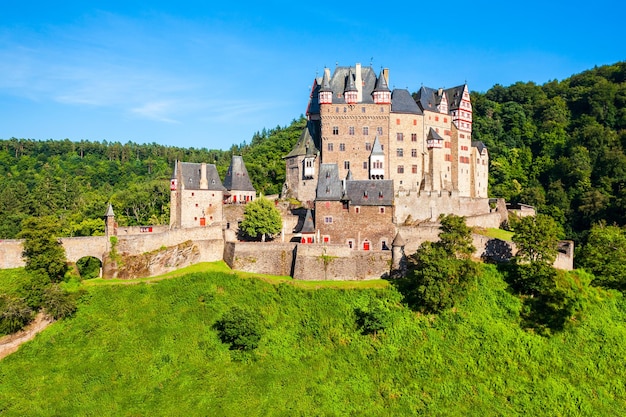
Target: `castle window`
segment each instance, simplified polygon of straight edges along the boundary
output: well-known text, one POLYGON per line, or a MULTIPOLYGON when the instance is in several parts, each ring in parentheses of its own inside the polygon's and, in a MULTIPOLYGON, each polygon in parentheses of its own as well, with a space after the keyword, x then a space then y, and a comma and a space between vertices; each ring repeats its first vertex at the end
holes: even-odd
POLYGON ((355 128, 352 126, 350 126, 349 129, 349 135, 354 135, 355 133, 355 128))
POLYGON ((383 135, 383 128, 381 127, 377 127, 377 134, 379 135, 383 135))
POLYGON ((403 141, 403 133, 399 132, 395 135, 397 136, 397 141, 403 141))
POLYGON ((340 143, 339 146, 339 151, 345 151, 345 145, 344 143, 340 143))
POLYGON ((399 157, 403 157, 403 148, 397 148, 396 153, 398 158, 399 157))
POLYGON ((337 126, 333 126, 332 131, 333 135, 338 135, 339 133, 339 127, 337 126))
POLYGON ((350 249, 353 249, 354 247, 354 240, 351 239, 347 241, 347 243, 350 249))
POLYGON ((333 219, 332 216, 328 216, 324 217, 324 222, 327 224, 331 224, 333 223, 333 219))
POLYGON ((369 191, 365 190, 363 196, 364 199, 367 199, 368 197, 368 192, 369 191))
POLYGON ((360 213, 360 207, 355 207, 355 213, 358 214, 360 213))
POLYGON ((379 199, 383 199, 383 192, 381 191, 379 191, 379 199))
POLYGON ((365 150, 367 151, 371 151, 371 144, 370 142, 366 142, 365 145, 365 150))
POLYGON ((349 210, 349 203, 347 201, 343 201, 342 204, 342 209, 345 210, 349 210))
POLYGON ((325 235, 324 237, 323 235, 323 243, 329 243, 330 241, 330 236, 325 235))
POLYGON ((416 165, 412 165, 412 172, 413 174, 417 174, 418 166, 416 165))
POLYGON ((366 112, 366 108, 364 107, 362 107, 362 113, 365 113, 366 112))
POLYGON ((447 123, 448 122, 447 118, 444 118, 444 123, 447 123))
POLYGON ((366 136, 369 134, 369 130, 368 126, 364 126, 363 129, 363 135, 366 136))
POLYGON ((402 165, 398 165, 397 168, 397 173, 399 174, 403 174, 404 172, 404 166, 402 165))
POLYGON ((331 151, 332 153, 334 146, 332 145, 334 144, 329 142, 327 145, 328 152, 329 151, 331 151))
POLYGON ((344 169, 349 170, 350 168, 350 162, 348 161, 344 161, 344 169))
POLYGON ((435 121, 439 121, 439 117, 437 116, 435 116, 435 121))
POLYGON ((417 125, 417 119, 413 119, 413 125, 417 125))
POLYGON ((363 161, 363 169, 367 169, 368 168, 368 164, 366 160, 364 163, 363 161))
POLYGON ((446 141, 444 144, 445 146, 445 148, 450 149, 451 147, 451 142, 446 141))
POLYGON ((451 161, 451 155, 449 154, 445 154, 445 161, 451 161))
POLYGON ((380 208, 379 206, 379 212, 380 214, 384 214, 385 212, 385 207, 381 206, 380 208))
POLYGON ((339 111, 339 107, 336 107, 336 113, 340 112, 339 111))
POLYGON ((199 206, 197 202, 195 205, 195 207, 198 207, 199 206))
POLYGON ((193 192, 192 191, 191 196, 194 196, 196 194, 193 192))
POLYGON ((417 157, 417 149, 411 149, 411 157, 417 157))
POLYGON ((411 141, 413 142, 417 142, 417 135, 416 133, 412 133, 411 136, 411 141))
POLYGON ((347 107, 344 107, 343 110, 344 113, 348 112, 347 111, 347 107))
POLYGON ((400 125, 401 122, 400 119, 396 119, 396 124, 399 125, 400 125))

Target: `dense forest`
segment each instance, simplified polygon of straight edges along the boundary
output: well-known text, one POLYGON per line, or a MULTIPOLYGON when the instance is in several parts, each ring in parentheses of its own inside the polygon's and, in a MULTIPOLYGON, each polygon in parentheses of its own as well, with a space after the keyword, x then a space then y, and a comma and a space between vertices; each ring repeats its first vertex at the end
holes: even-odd
POLYGON ((243 155, 255 189, 266 195, 279 193, 285 178, 285 166, 282 157, 290 151, 305 124, 303 117, 286 126, 256 133, 249 143, 234 145, 228 150, 186 149, 161 145, 111 142, 68 141, 18 139, 0 140, 0 238, 15 238, 19 231, 21 223, 25 218, 52 215, 59 219, 63 236, 85 236, 102 234, 104 230, 103 215, 109 201, 113 204, 118 223, 122 225, 167 224, 169 220, 169 181, 176 160, 215 163, 223 179, 232 155, 243 155))
MULTIPOLYGON (((484 93, 473 92, 474 120, 474 139, 484 141, 490 152, 490 196, 535 205, 539 212, 552 216, 563 228, 566 237, 583 242, 592 225, 602 222, 624 226, 626 218, 626 62, 594 68, 561 81, 554 80, 543 85, 519 82, 507 87, 496 85, 484 93)), ((306 122, 302 116, 288 126, 259 131, 247 142, 232 146, 229 150, 187 149, 161 145, 111 142, 69 141, 17 139, 0 140, 0 238, 14 238, 19 231, 21 220, 31 216, 53 215, 60 219, 63 235, 78 236, 102 233, 103 228, 102 216, 109 201, 113 204, 119 223, 123 225, 166 224, 169 218, 169 197, 168 182, 175 160, 215 163, 223 177, 233 154, 243 155, 254 186, 263 194, 279 194, 285 177, 284 155, 288 154, 306 122)))

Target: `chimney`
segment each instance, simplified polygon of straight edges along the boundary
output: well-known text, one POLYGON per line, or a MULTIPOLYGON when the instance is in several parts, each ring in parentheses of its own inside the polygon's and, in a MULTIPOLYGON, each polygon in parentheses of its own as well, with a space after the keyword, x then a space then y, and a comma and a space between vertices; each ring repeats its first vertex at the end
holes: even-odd
POLYGON ((200 189, 208 189, 207 169, 207 164, 202 162, 201 166, 200 181, 200 189))
POLYGON ((325 67, 324 72, 328 80, 332 80, 331 79, 330 69, 325 67))
POLYGON ((383 71, 383 75, 385 78, 385 82, 386 80, 387 85, 391 85, 389 83, 389 70, 388 68, 384 68, 383 71))
POLYGON ((363 100, 363 84, 361 70, 361 65, 360 63, 356 63, 355 68, 355 83, 357 90, 357 103, 361 103, 363 100))

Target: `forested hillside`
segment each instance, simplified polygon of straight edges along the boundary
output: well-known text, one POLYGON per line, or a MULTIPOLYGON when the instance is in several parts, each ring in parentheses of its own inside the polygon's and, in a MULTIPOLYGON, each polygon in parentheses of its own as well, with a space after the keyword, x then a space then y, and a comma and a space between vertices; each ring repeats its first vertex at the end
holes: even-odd
POLYGON ((285 178, 285 168, 282 157, 288 153, 299 136, 305 122, 300 118, 287 127, 278 127, 256 133, 249 144, 233 145, 229 150, 187 149, 163 145, 110 142, 68 141, 18 139, 0 140, 0 238, 14 238, 19 231, 21 221, 32 216, 53 215, 59 219, 62 236, 82 236, 102 234, 104 229, 103 215, 109 201, 113 204, 118 223, 122 225, 165 224, 169 223, 169 183, 175 160, 215 163, 223 179, 232 155, 243 155, 254 186, 263 194, 279 193, 285 178))
POLYGON ((603 220, 610 224, 626 225, 626 157, 624 151, 626 144, 626 62, 595 68, 559 82, 554 81, 541 85, 519 82, 508 87, 497 85, 483 94, 472 93, 474 112, 474 139, 484 141, 490 152, 490 195, 537 206, 539 211, 551 215, 564 227, 569 238, 577 238, 593 224, 603 220))

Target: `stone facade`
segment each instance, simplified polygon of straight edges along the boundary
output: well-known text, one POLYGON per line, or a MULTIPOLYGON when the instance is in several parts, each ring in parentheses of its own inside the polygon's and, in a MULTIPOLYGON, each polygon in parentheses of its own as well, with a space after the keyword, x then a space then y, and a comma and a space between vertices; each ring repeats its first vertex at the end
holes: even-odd
POLYGON ((407 221, 437 220, 440 214, 453 214, 476 218, 476 223, 500 225, 491 213, 487 192, 489 155, 484 144, 472 140, 472 104, 467 84, 448 89, 421 88, 412 96, 407 89, 389 89, 389 72, 386 68, 377 77, 372 68, 357 64, 353 67, 337 67, 332 75, 326 68, 322 77, 314 80, 307 111, 308 123, 297 143, 285 159, 287 174, 282 196, 296 198, 304 202, 306 207, 315 207, 315 229, 321 243, 342 243, 354 249, 389 247, 396 226, 407 221), (348 190, 359 181, 372 183, 390 181, 391 193, 385 192, 385 202, 363 204, 358 193, 349 194, 348 190))

